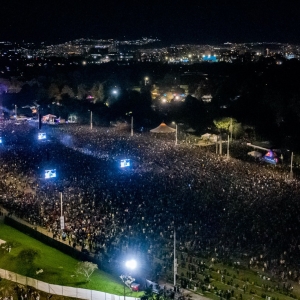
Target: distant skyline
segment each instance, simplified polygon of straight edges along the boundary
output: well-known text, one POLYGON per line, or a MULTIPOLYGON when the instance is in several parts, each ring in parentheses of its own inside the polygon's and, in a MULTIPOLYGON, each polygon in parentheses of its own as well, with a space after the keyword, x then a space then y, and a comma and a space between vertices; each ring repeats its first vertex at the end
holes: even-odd
POLYGON ((43 41, 57 43, 80 38, 100 38, 135 39, 143 36, 156 37, 168 43, 200 43, 249 42, 256 41, 300 43, 300 31, 299 4, 295 0, 285 1, 238 1, 228 0, 194 1, 168 0, 158 1, 130 0, 126 1, 62 0, 41 1, 33 0, 11 0, 2 5, 0 23, 0 40, 25 40, 29 42, 39 42, 43 41))

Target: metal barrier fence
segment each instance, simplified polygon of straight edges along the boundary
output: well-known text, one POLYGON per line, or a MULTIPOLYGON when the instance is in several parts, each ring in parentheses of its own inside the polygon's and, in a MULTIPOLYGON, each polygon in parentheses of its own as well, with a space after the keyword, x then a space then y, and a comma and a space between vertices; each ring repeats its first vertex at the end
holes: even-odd
POLYGON ((0 277, 7 280, 32 287, 36 289, 47 293, 52 294, 82 299, 95 300, 139 300, 139 298, 119 296, 99 291, 91 290, 87 289, 64 286, 52 284, 47 283, 9 271, 8 270, 0 269, 0 277))

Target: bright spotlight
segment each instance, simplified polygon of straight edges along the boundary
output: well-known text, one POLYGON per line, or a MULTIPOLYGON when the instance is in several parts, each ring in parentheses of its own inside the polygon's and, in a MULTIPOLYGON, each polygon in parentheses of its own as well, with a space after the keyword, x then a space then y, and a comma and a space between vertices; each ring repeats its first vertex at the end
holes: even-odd
POLYGON ((126 265, 127 268, 132 270, 136 268, 137 264, 137 262, 136 261, 132 259, 133 260, 126 261, 125 265, 126 265))

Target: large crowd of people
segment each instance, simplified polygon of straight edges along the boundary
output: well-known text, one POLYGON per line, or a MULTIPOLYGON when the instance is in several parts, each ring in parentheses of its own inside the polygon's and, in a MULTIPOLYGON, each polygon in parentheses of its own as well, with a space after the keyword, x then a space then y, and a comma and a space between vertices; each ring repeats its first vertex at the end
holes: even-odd
POLYGON ((150 261, 156 256, 162 263, 162 269, 171 268, 173 261, 172 247, 175 228, 178 251, 194 256, 209 255, 215 258, 230 257, 244 258, 251 267, 257 266, 283 279, 299 280, 300 236, 300 209, 298 179, 287 180, 285 168, 247 161, 247 148, 240 142, 234 142, 231 150, 239 159, 216 155, 214 146, 201 148, 191 144, 174 144, 174 136, 164 138, 148 133, 135 133, 133 137, 125 128, 92 128, 73 124, 41 128, 47 135, 47 141, 38 141, 36 124, 16 124, 12 121, 1 124, 2 143, 0 151, 0 202, 11 214, 47 229, 54 237, 69 241, 70 246, 85 249, 100 258, 115 259, 123 253, 135 253, 150 261), (63 213, 65 220, 65 230, 60 230, 60 191, 63 196, 63 213), (44 179, 43 171, 48 168, 56 169, 58 178, 44 179), (120 159, 130 159, 131 167, 120 168, 120 159))

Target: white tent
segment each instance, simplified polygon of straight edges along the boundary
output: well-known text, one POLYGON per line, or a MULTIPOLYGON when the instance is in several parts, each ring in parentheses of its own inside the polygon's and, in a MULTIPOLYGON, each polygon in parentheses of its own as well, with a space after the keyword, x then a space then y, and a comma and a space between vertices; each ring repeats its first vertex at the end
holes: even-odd
POLYGON ((190 127, 191 128, 189 128, 186 130, 185 131, 189 133, 194 133, 197 131, 195 130, 194 129, 190 127))
POLYGON ((155 133, 172 133, 176 131, 175 129, 168 126, 164 123, 161 123, 159 126, 151 130, 150 131, 150 132, 155 133))
POLYGON ((57 117, 55 115, 49 114, 42 117, 42 122, 44 123, 48 122, 50 123, 54 123, 54 121, 57 117))
POLYGON ((249 155, 253 157, 258 158, 262 157, 262 154, 260 152, 256 151, 250 151, 252 152, 248 152, 248 156, 249 155))
POLYGON ((211 135, 212 134, 207 133, 202 135, 201 134, 201 139, 205 140, 209 140, 209 139, 211 135))
POLYGON ((202 140, 213 142, 217 142, 218 138, 218 136, 214 134, 206 133, 207 134, 203 134, 201 137, 202 140))

